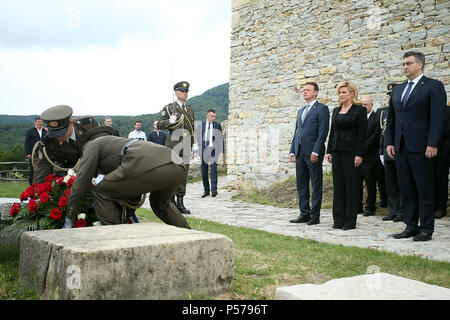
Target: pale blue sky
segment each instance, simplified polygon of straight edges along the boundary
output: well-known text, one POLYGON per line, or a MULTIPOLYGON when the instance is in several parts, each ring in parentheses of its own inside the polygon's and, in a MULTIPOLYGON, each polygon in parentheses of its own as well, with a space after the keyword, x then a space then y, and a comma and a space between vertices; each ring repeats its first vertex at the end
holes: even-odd
POLYGON ((40 114, 44 109, 59 104, 67 104, 73 107, 76 114, 109 115, 133 115, 155 113, 172 100, 174 82, 187 81, 191 84, 190 97, 200 94, 212 87, 228 82, 229 72, 231 20, 231 0, 168 0, 164 1, 146 0, 16 0, 0 2, 0 114, 40 114))

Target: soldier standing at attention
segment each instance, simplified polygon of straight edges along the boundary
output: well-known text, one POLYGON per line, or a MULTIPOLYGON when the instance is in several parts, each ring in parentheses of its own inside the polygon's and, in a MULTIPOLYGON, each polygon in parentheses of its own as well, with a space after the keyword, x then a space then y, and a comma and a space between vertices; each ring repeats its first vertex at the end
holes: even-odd
POLYGON ((78 117, 71 118, 73 111, 71 107, 66 105, 59 105, 46 110, 41 114, 41 118, 46 124, 48 128, 48 133, 40 142, 37 150, 38 158, 35 167, 34 182, 40 183, 44 181, 45 177, 55 172, 63 174, 71 168, 77 168, 83 146, 89 141, 101 136, 114 134, 114 128, 101 126, 92 116, 78 117))
POLYGON ((166 140, 166 146, 174 150, 182 159, 186 169, 185 175, 175 193, 177 197, 176 202, 174 195, 172 198, 172 202, 176 203, 177 208, 184 214, 190 214, 190 211, 186 209, 183 202, 183 198, 186 192, 186 184, 190 161, 191 151, 195 152, 198 150, 198 146, 194 142, 194 109, 185 103, 188 97, 189 86, 188 82, 183 81, 175 84, 174 89, 177 100, 172 103, 165 106, 161 112, 160 118, 157 124, 158 130, 169 129, 169 136, 166 140))

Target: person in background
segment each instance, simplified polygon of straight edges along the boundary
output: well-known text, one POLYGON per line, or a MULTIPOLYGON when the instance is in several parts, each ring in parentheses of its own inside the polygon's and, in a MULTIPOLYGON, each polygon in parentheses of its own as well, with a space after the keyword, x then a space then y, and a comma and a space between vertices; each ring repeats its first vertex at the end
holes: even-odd
POLYGON ((42 120, 39 116, 34 119, 34 127, 30 128, 27 132, 25 138, 25 151, 26 157, 30 162, 29 180, 29 185, 33 184, 33 179, 34 171, 31 159, 32 155, 32 151, 35 144, 47 135, 47 128, 43 128, 43 124, 42 120))
POLYGON ((339 102, 339 106, 333 109, 330 133, 328 142, 326 158, 328 162, 332 164, 333 178, 333 217, 334 221, 333 228, 347 230, 356 228, 359 194, 361 175, 361 166, 366 142, 367 130, 367 111, 361 104, 358 98, 358 91, 354 83, 346 81, 338 86, 337 91, 339 102))
POLYGON ((166 135, 164 132, 159 130, 157 126, 158 122, 159 121, 154 121, 153 125, 154 129, 153 131, 149 132, 148 136, 147 134, 147 139, 148 141, 156 143, 160 145, 165 145, 166 135))
POLYGON ((141 131, 142 125, 142 121, 138 120, 136 122, 135 120, 134 127, 136 129, 132 131, 128 134, 128 138, 139 139, 137 140, 142 140, 146 141, 147 139, 146 135, 144 131, 141 131))
MULTIPOLYGON (((104 125, 110 127, 112 127, 112 118, 108 117, 106 117, 104 121, 104 125)), ((119 132, 118 130, 113 128, 114 130, 114 135, 116 136, 120 136, 119 132)))
POLYGON ((446 118, 444 130, 441 141, 440 151, 437 156, 435 185, 436 191, 436 205, 435 218, 439 219, 447 215, 448 191, 448 178, 450 163, 450 106, 446 105, 446 118))

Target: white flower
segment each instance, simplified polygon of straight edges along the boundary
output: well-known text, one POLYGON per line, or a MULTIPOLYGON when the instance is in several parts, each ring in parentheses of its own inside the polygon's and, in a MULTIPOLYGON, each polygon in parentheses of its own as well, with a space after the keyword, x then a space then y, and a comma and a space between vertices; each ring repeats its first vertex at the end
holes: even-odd
POLYGON ((68 174, 70 176, 72 176, 76 177, 76 173, 73 169, 69 169, 68 174))
POLYGON ((78 219, 85 220, 86 216, 86 214, 82 213, 78 215, 78 219))
POLYGON ((93 226, 100 226, 103 224, 99 221, 95 221, 94 223, 93 221, 93 226))
POLYGON ((67 183, 71 178, 71 176, 70 175, 66 175, 63 180, 64 183, 67 183))

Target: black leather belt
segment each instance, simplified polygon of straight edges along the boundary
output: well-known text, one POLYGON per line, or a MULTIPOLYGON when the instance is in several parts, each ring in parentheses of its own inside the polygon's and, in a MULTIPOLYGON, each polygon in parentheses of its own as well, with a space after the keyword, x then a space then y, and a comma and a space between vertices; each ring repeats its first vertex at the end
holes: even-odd
POLYGON ((128 141, 122 148, 119 154, 121 161, 123 157, 125 155, 128 148, 130 146, 134 143, 140 140, 138 139, 135 139, 128 141))

